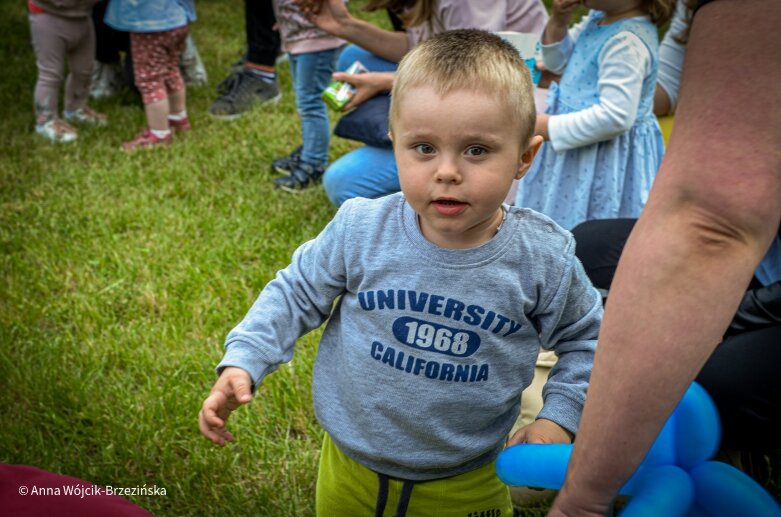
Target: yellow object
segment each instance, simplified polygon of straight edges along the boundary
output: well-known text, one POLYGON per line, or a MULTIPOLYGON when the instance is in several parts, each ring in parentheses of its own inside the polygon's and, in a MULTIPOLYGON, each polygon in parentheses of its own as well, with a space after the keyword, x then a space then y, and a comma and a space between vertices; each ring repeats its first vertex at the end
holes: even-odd
POLYGON ((669 139, 672 130, 674 119, 674 115, 666 115, 668 116, 659 117, 658 120, 662 133, 665 144, 667 146, 669 139))
MULTIPOLYGON (((408 517, 464 517, 468 515, 501 516, 512 517, 513 511, 508 487, 501 482, 495 473, 495 461, 460 475, 411 484, 411 495, 406 513, 400 512, 408 517)), ((333 442, 326 432, 321 450, 319 472, 316 489, 316 514, 321 517, 379 515, 377 510, 379 479, 377 474, 346 456, 333 442)), ((387 477, 386 501, 382 515, 388 517, 396 515, 404 491, 404 480, 387 477)), ((381 428, 373 432, 382 433, 381 428)))

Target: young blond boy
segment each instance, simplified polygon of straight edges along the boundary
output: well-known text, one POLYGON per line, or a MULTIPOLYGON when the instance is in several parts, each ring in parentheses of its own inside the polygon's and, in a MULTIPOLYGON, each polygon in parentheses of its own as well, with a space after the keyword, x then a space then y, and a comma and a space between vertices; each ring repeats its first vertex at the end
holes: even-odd
POLYGON ((290 265, 265 287, 244 320, 228 335, 219 377, 199 415, 200 431, 219 446, 234 439, 224 426, 232 410, 252 399, 251 391, 280 364, 291 359, 296 338, 327 321, 314 366, 313 388, 315 412, 325 431, 315 501, 319 515, 513 515, 509 492, 496 477, 493 464, 518 414, 521 391, 532 381, 539 346, 555 350, 559 358, 544 389, 545 403, 536 421, 518 431, 510 442, 570 442, 576 430, 584 400, 602 312, 601 301, 575 257, 573 237, 540 213, 501 204, 513 180, 524 176, 542 139, 533 135, 535 111, 529 74, 517 51, 497 37, 475 29, 443 33, 415 47, 400 63, 393 88, 390 123, 402 192, 375 200, 357 199, 346 202, 320 235, 295 251, 290 265))

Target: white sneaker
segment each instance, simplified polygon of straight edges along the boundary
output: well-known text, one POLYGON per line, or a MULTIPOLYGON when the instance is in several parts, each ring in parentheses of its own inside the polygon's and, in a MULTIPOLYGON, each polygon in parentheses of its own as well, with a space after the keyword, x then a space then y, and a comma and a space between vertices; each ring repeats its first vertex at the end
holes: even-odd
POLYGON ((122 68, 120 63, 103 63, 95 60, 94 64, 90 94, 91 97, 96 98, 112 97, 120 93, 121 89, 125 82, 122 68))
POLYGON ((101 127, 107 126, 107 118, 105 114, 96 112, 90 107, 86 105, 72 112, 64 111, 63 116, 67 121, 72 122, 101 127))
POLYGON ((36 133, 53 142, 62 143, 73 142, 77 137, 77 130, 61 119, 55 118, 43 124, 36 124, 36 133))

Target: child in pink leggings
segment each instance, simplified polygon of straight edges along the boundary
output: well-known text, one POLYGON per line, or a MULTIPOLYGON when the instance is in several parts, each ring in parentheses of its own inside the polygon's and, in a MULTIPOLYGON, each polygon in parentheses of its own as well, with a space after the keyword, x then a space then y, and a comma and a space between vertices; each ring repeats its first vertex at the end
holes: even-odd
POLYGON ((28 7, 32 41, 36 56, 38 76, 34 92, 34 104, 37 133, 47 139, 56 142, 71 142, 77 138, 77 130, 58 116, 59 89, 63 81, 65 64, 67 59, 69 71, 65 86, 65 103, 64 118, 72 122, 97 125, 106 125, 106 115, 97 113, 87 105, 95 48, 94 30, 90 16, 92 7, 98 0, 28 0, 28 7))
POLYGON ((105 15, 106 24, 118 30, 129 31, 134 70, 134 82, 142 95, 148 126, 133 139, 121 145, 125 151, 171 144, 173 131, 183 132, 192 129, 186 111, 186 88, 179 69, 179 62, 186 45, 189 24, 196 19, 193 0, 110 0, 105 15))

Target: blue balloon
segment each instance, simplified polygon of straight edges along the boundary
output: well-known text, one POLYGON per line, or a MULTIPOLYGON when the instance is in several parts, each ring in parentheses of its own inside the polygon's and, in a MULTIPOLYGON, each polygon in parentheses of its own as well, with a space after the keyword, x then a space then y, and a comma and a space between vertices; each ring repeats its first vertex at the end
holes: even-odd
POLYGON ((687 510, 695 500, 695 487, 686 471, 674 465, 664 465, 638 471, 629 483, 625 486, 624 495, 630 495, 631 499, 620 514, 626 517, 682 517, 687 515, 687 510))
POLYGON ((742 472, 724 463, 709 461, 692 468, 689 473, 694 484, 697 495, 696 503, 703 515, 714 516, 732 515, 769 516, 776 516, 781 515, 781 509, 775 499, 760 487, 748 476, 742 472))
MULTIPOLYGON (((781 507, 763 488, 742 472, 724 463, 708 461, 717 451, 720 440, 720 420, 715 405, 705 390, 693 382, 662 429, 640 466, 618 493, 631 497, 620 515, 627 517, 684 516, 752 515, 774 517, 781 517, 781 507)), ((572 448, 572 444, 523 444, 507 448, 497 457, 496 468, 498 477, 507 485, 552 489, 559 489, 563 485, 572 448)))

